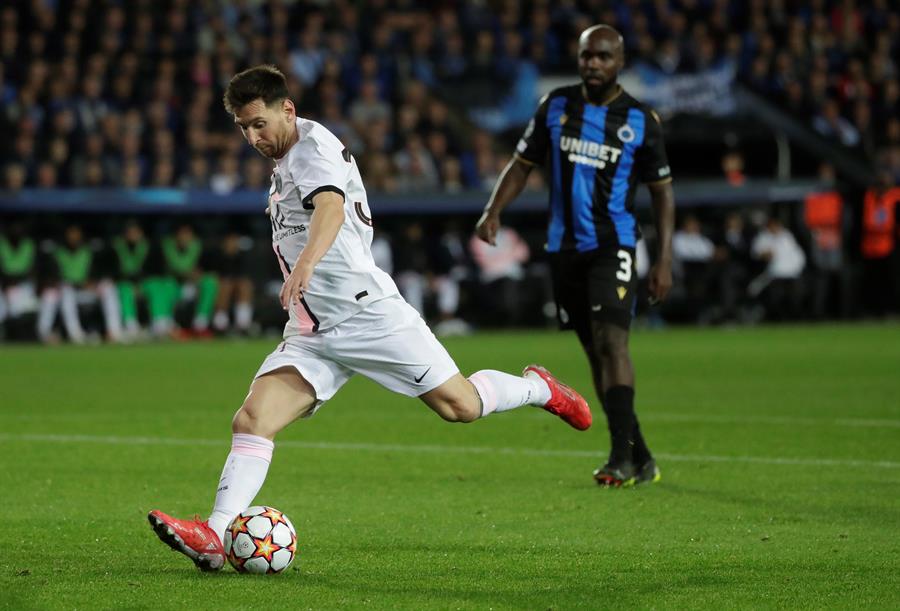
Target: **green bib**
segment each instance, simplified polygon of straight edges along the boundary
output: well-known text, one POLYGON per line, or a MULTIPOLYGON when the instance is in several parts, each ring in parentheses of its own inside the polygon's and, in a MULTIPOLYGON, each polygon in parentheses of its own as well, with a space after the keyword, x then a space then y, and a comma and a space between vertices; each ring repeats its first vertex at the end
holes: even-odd
POLYGON ((85 245, 73 251, 60 247, 55 250, 54 255, 57 261, 61 277, 61 279, 65 282, 77 285, 82 284, 87 281, 93 257, 93 254, 90 248, 85 245))
POLYGON ((117 255, 120 273, 126 277, 133 277, 140 273, 149 252, 149 245, 147 240, 143 239, 132 246, 121 237, 118 237, 113 239, 113 247, 117 255))
POLYGON ((0 237, 0 269, 5 274, 11 276, 20 276, 24 275, 33 267, 35 256, 35 245, 33 240, 27 239, 23 240, 19 243, 18 247, 14 247, 5 237, 0 237))
POLYGON ((183 250, 179 249, 174 238, 165 238, 162 242, 163 253, 167 264, 170 270, 179 275, 184 275, 189 273, 196 268, 201 254, 202 246, 199 239, 192 240, 183 250))

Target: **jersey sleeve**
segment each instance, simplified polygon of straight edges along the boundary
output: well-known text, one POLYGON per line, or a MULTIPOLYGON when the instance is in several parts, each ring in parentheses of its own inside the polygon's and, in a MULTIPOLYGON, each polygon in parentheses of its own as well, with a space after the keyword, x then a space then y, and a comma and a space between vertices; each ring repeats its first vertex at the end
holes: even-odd
POLYGON ((646 133, 644 141, 638 152, 637 166, 638 178, 640 182, 647 183, 661 182, 671 180, 671 173, 665 148, 660 118, 655 111, 649 110, 647 114, 646 125, 646 133))
POLYGON ((325 139, 321 140, 317 139, 310 143, 311 149, 311 154, 295 160, 290 169, 292 178, 300 190, 303 208, 309 210, 314 208, 313 199, 317 194, 324 192, 333 192, 346 199, 345 189, 347 182, 347 174, 350 167, 349 154, 337 138, 325 139))
POLYGON ((546 119, 550 96, 548 95, 541 102, 535 114, 528 124, 516 148, 516 156, 527 163, 539 165, 545 161, 549 148, 550 137, 546 119))

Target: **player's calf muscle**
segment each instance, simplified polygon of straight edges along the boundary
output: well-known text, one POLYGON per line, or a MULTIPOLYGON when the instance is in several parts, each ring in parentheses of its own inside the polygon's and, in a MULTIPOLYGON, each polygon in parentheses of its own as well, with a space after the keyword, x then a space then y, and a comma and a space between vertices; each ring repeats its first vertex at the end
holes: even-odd
POLYGON ((449 422, 458 422, 467 423, 478 419, 481 415, 480 399, 471 383, 458 374, 437 388, 420 396, 425 403, 442 418, 449 422))

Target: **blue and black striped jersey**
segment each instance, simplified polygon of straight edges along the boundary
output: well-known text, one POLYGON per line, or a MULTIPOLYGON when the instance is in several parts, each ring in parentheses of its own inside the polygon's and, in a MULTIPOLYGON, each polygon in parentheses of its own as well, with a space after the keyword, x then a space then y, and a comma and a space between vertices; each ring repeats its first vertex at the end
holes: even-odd
POLYGON ((547 251, 574 250, 583 252, 601 248, 635 247, 640 231, 634 215, 634 198, 638 183, 668 182, 671 178, 658 114, 623 91, 606 105, 600 106, 586 102, 580 84, 556 89, 544 98, 518 144, 515 156, 526 163, 543 164, 549 161, 550 188, 550 218, 547 240, 547 251))

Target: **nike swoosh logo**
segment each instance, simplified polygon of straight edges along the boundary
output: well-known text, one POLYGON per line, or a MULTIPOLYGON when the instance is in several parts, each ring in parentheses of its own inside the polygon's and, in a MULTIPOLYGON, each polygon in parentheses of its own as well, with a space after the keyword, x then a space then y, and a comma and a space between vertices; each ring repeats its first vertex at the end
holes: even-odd
POLYGON ((431 368, 430 366, 422 375, 416 378, 414 378, 415 382, 416 383, 420 383, 423 378, 427 375, 431 368))

